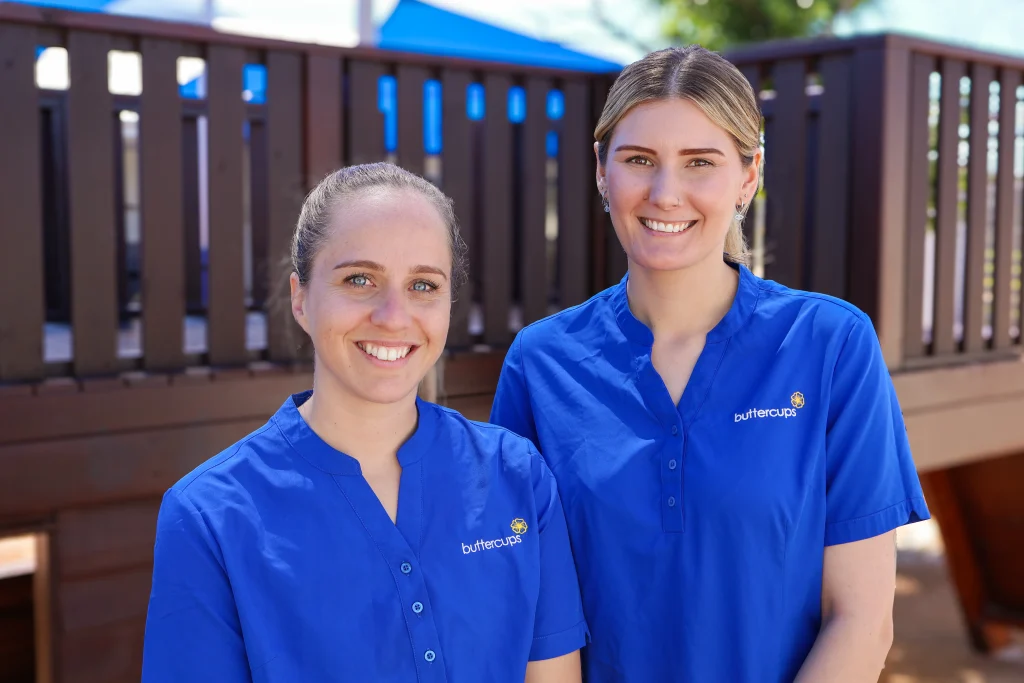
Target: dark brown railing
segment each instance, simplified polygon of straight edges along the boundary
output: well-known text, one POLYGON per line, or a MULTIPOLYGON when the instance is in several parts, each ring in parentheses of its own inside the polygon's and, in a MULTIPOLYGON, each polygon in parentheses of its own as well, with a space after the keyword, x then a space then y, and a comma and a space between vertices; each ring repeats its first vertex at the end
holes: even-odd
POLYGON ((873 316, 889 366, 894 370, 1007 357, 1021 352, 1021 199, 1024 170, 1024 92, 1021 88, 1024 61, 900 36, 764 44, 729 55, 759 92, 765 119, 766 171, 764 209, 750 225, 757 263, 766 276, 794 285, 847 298, 873 316))
POLYGON ((32 381, 55 375, 82 377, 137 371, 177 371, 194 365, 241 366, 256 361, 291 364, 303 354, 281 297, 287 242, 305 192, 327 172, 344 164, 390 159, 437 182, 454 199, 471 255, 472 282, 457 303, 450 339, 451 348, 505 345, 519 326, 582 300, 604 283, 606 227, 596 220, 589 137, 595 115, 593 94, 607 92, 607 76, 360 49, 341 49, 224 35, 199 27, 5 5, 0 8, 0 270, 0 382, 32 381), (109 51, 137 53, 141 62, 141 94, 111 94, 108 84, 109 51), (34 76, 39 47, 66 49, 70 88, 39 89, 34 76), (424 146, 424 87, 429 81, 441 91, 442 148, 428 154, 424 146), (177 72, 182 57, 205 59, 206 97, 191 100, 180 93, 177 72), (379 105, 382 75, 395 78, 398 148, 385 148, 385 118, 379 105), (261 64, 267 76, 264 102, 243 101, 243 67, 261 64), (472 86, 483 95, 481 115, 466 114, 472 86), (561 116, 549 117, 545 105, 552 90, 561 95, 561 116), (510 89, 520 89, 523 113, 508 116, 510 89), (549 135, 557 135, 557 152, 550 147, 549 135))
MULTIPOLYGON (((433 180, 454 198, 471 254, 472 281, 457 303, 450 339, 452 349, 501 348, 521 325, 580 300, 620 278, 626 263, 593 190, 590 136, 612 76, 356 49, 340 49, 220 34, 204 28, 4 4, 0 14, 0 383, 145 372, 176 372, 192 366, 233 367, 259 362, 292 364, 304 357, 283 302, 283 257, 303 195, 323 174, 344 164, 389 158, 433 180), (107 80, 110 50, 137 53, 141 65, 142 94, 111 94, 107 80), (70 88, 40 90, 34 77, 38 47, 63 47, 68 55, 70 88), (431 152, 424 147, 424 88, 429 82, 440 90, 442 147, 431 152), (179 58, 205 59, 206 97, 182 97, 177 76, 179 58), (397 147, 385 148, 385 119, 378 102, 382 75, 395 79, 397 147), (266 100, 243 101, 243 68, 254 63, 266 70, 266 100), (561 117, 547 116, 545 101, 556 90, 565 105, 561 117), (517 118, 506 115, 511 90, 519 91, 523 110, 517 118), (473 88, 483 96, 482 116, 466 113, 473 88)), ((844 297, 872 315, 891 370, 1011 357, 1021 351, 1020 237, 1024 152, 1024 62, 894 35, 766 44, 729 54, 756 88, 764 111, 767 181, 748 226, 758 272, 784 283, 844 297)))

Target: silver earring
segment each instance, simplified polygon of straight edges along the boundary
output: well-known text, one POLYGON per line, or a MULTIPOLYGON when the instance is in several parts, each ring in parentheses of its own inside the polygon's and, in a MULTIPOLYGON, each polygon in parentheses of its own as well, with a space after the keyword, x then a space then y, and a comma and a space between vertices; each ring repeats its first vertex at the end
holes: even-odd
POLYGON ((606 195, 602 195, 602 200, 601 198, 603 208, 606 213, 610 213, 610 207, 608 199, 606 195))
POLYGON ((735 213, 734 218, 737 222, 741 222, 745 219, 744 210, 744 204, 740 203, 735 205, 735 213))

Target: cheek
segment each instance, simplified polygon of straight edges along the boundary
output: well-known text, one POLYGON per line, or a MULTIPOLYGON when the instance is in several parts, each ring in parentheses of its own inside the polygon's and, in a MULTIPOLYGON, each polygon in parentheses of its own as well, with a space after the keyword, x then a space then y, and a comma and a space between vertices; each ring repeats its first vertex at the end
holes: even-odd
POLYGON ((423 308, 419 317, 420 325, 430 341, 436 344, 443 344, 448 334, 451 318, 451 302, 446 300, 442 301, 439 300, 423 308))
POLYGON ((336 336, 343 335, 355 329, 366 316, 365 307, 346 297, 337 294, 331 295, 318 296, 311 302, 307 303, 307 319, 314 342, 318 339, 329 339, 336 336))
POLYGON ((608 177, 608 191, 611 203, 623 206, 627 206, 641 202, 648 195, 651 182, 651 174, 645 173, 641 170, 630 172, 615 172, 610 170, 608 177))

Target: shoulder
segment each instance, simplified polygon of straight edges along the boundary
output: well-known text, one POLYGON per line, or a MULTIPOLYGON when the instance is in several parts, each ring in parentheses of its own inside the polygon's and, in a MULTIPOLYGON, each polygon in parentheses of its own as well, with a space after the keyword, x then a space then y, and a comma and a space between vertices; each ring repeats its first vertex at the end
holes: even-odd
POLYGON ((566 352, 571 344, 583 344, 590 348, 589 338, 605 339, 608 327, 616 325, 614 309, 611 300, 618 288, 623 287, 624 283, 619 283, 596 294, 586 301, 573 307, 567 308, 524 327, 517 335, 513 345, 513 351, 527 356, 540 352, 566 352))
POLYGON ((439 414, 439 421, 449 440, 453 452, 462 463, 475 469, 482 467, 488 470, 496 469, 504 475, 513 474, 526 475, 543 463, 540 454, 530 440, 498 425, 472 420, 449 408, 430 404, 439 414))
POLYGON ((287 445, 272 418, 265 424, 199 465, 175 483, 170 490, 178 499, 185 501, 198 511, 230 505, 232 499, 252 500, 245 492, 260 474, 268 457, 280 454, 287 445))
POLYGON ((773 281, 757 278, 757 284, 760 290, 755 315, 756 327, 763 329, 767 327, 787 331, 802 327, 816 338, 839 339, 844 340, 855 330, 873 330, 873 325, 869 317, 855 305, 833 296, 791 288, 773 281))

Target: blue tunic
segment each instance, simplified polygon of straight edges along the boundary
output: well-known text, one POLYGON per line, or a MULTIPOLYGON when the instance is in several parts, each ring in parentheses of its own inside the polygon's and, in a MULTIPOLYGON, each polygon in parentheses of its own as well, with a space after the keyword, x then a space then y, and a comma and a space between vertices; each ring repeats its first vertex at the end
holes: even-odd
POLYGON ((143 681, 235 683, 239 681, 522 682, 528 661, 559 656, 583 647, 587 633, 562 510, 550 471, 528 441, 496 426, 472 423, 453 411, 418 401, 418 429, 397 453, 402 469, 395 525, 362 475, 356 460, 329 447, 306 424, 297 409, 312 393, 292 396, 266 425, 192 472, 166 493, 159 515, 153 581, 144 648, 143 681))
POLYGON ((583 654, 589 683, 672 681, 754 683, 791 682, 813 645, 820 626, 824 546, 865 539, 928 517, 898 403, 870 320, 849 303, 763 281, 741 266, 738 290, 730 310, 710 334, 677 406, 651 362, 653 335, 629 310, 625 280, 585 303, 522 329, 508 352, 490 419, 533 440, 555 474, 565 511, 592 641, 583 654))

